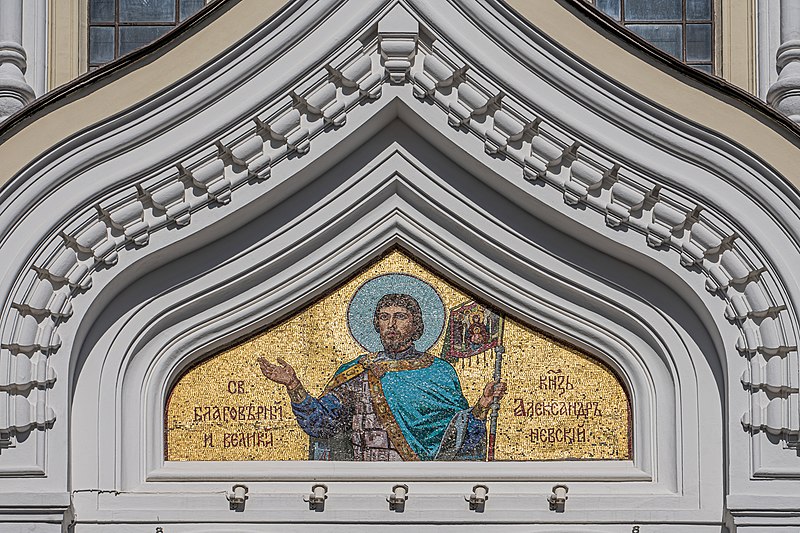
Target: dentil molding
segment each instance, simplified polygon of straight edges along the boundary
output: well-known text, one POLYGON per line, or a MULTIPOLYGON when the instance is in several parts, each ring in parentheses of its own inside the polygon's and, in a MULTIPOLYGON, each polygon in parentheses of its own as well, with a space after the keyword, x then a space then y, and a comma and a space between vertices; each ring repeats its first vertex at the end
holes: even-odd
POLYGON ((175 157, 125 191, 115 190, 64 223, 17 276, 16 288, 3 316, 0 361, 0 446, 12 445, 17 434, 50 428, 57 420, 46 391, 63 385, 49 363, 60 354, 59 326, 70 320, 74 301, 92 292, 92 274, 100 269, 113 269, 120 255, 133 248, 147 246, 153 233, 189 226, 196 211, 227 204, 253 184, 270 178, 272 169, 290 157, 301 157, 313 149, 313 140, 346 124, 349 110, 381 98, 386 84, 408 86, 416 98, 429 102, 436 111, 424 120, 441 122, 481 140, 487 153, 514 163, 529 184, 533 195, 541 185, 558 190, 566 204, 596 212, 596 223, 640 233, 642 246, 677 255, 691 276, 704 276, 706 289, 725 300, 724 319, 738 335, 737 350, 747 363, 741 382, 750 400, 748 409, 740 415, 743 431, 776 435, 786 445, 795 446, 799 435, 797 334, 780 274, 765 260, 758 244, 744 234, 730 214, 692 197, 691 191, 673 189, 662 177, 625 165, 590 138, 580 138, 537 112, 530 104, 514 96, 514 88, 501 86, 477 65, 468 61, 402 2, 396 2, 375 25, 368 37, 353 41, 335 57, 241 123, 234 124, 213 142, 184 157, 175 157))

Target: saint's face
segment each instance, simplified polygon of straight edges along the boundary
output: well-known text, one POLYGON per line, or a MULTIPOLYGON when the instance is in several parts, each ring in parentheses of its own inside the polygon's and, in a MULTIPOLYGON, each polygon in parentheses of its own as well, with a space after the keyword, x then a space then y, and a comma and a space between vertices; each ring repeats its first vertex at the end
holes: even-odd
POLYGON ((393 352, 403 351, 413 343, 413 335, 416 328, 411 312, 407 308, 396 306, 388 306, 378 310, 377 319, 378 330, 382 342, 386 351, 393 352))

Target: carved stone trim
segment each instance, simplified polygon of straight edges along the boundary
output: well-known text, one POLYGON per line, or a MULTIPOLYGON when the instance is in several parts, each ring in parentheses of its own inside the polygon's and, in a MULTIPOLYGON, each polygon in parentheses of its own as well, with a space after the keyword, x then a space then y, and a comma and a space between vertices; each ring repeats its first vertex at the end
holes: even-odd
POLYGON ((796 333, 782 297, 781 280, 772 274, 756 245, 731 228, 737 227, 721 213, 672 189, 660 178, 626 166, 588 139, 575 138, 525 103, 509 95, 440 40, 399 3, 377 23, 372 41, 355 41, 338 56, 240 124, 236 124, 214 142, 191 155, 171 161, 113 200, 103 200, 68 223, 34 261, 29 272, 19 273, 20 283, 3 323, 0 374, 10 376, 0 383, 0 436, 52 424, 56 418, 43 395, 24 397, 25 390, 53 387, 56 380, 47 360, 59 350, 58 326, 71 316, 71 300, 91 289, 93 271, 113 267, 127 248, 146 246, 154 232, 189 225, 194 212, 209 206, 229 203, 234 193, 252 183, 269 179, 273 168, 290 156, 300 157, 311 150, 313 139, 346 123, 348 112, 356 106, 381 97, 383 83, 409 84, 414 96, 431 103, 451 127, 481 140, 487 153, 515 163, 526 180, 559 190, 566 204, 597 212, 597 223, 640 233, 642 245, 677 254, 683 267, 705 277, 706 288, 726 301, 725 319, 740 333, 737 348, 748 364, 741 381, 751 396, 751 406, 741 419, 747 431, 766 431, 793 444, 800 434, 800 419, 797 415, 798 369, 796 333))

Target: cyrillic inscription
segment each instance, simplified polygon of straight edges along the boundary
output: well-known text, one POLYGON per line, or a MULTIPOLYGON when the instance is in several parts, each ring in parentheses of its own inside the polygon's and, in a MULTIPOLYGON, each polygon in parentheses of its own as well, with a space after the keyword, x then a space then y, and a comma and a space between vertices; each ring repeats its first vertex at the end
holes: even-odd
POLYGON ((193 411, 193 422, 201 422, 220 421, 226 423, 230 421, 247 421, 270 420, 279 420, 283 419, 283 406, 279 404, 270 406, 250 404, 246 405, 200 406, 194 406, 193 411))
POLYGON ((373 263, 313 304, 265 331, 191 367, 172 388, 165 413, 165 458, 170 461, 399 460, 423 460, 520 461, 631 458, 631 420, 627 394, 616 375, 597 358, 531 327, 459 289, 397 249, 373 263), (495 383, 494 369, 500 368, 500 383, 495 383), (492 409, 496 393, 500 409, 492 409), (413 336, 413 351, 405 342, 413 336), (378 304, 392 294, 390 303, 378 304), (395 280, 386 285, 378 278, 395 280))

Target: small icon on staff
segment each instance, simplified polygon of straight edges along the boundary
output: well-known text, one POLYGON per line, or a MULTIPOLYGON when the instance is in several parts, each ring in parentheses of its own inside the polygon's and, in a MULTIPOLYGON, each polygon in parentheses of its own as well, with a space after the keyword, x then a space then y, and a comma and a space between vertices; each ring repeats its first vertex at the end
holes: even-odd
POLYGON ((489 416, 489 429, 486 461, 494 461, 495 445, 500 402, 506 391, 506 385, 501 381, 503 356, 505 349, 502 343, 504 320, 503 315, 491 308, 475 301, 468 301, 457 306, 450 311, 441 357, 452 363, 459 360, 471 363, 473 358, 483 354, 482 361, 486 365, 486 352, 493 351, 495 356, 493 378, 484 391, 484 397, 491 396, 491 404, 485 407, 492 410, 489 416))

